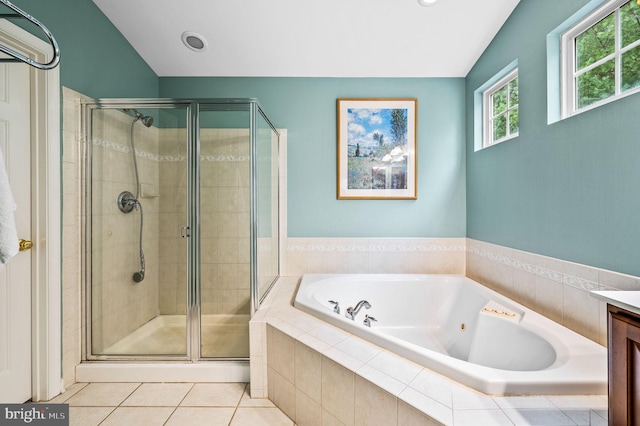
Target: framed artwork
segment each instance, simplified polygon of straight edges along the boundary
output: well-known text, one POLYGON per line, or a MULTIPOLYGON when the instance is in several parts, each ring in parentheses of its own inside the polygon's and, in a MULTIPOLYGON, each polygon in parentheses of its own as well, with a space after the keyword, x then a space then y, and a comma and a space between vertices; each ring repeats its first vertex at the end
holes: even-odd
POLYGON ((417 146, 416 135, 417 99, 409 98, 388 98, 354 99, 341 98, 337 100, 337 128, 338 136, 337 159, 337 199, 417 199, 417 146))

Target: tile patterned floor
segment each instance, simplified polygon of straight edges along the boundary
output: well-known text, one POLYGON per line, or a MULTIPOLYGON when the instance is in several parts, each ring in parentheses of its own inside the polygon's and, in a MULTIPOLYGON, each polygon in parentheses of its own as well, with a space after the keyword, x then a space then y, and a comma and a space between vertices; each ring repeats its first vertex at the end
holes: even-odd
POLYGON ((112 426, 148 426, 160 425, 171 426, 182 425, 197 426, 201 425, 214 426, 295 426, 293 422, 267 399, 251 399, 248 394, 248 385, 244 383, 77 383, 70 387, 66 392, 50 401, 50 403, 69 403, 70 426, 112 426))

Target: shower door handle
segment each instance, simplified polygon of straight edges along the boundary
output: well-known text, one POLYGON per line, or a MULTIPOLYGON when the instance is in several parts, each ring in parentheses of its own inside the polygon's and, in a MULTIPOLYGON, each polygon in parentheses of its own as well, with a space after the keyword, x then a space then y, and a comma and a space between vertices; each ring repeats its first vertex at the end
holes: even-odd
POLYGON ((190 237, 190 232, 189 234, 190 227, 188 226, 184 226, 181 228, 180 235, 183 239, 184 238, 190 237))

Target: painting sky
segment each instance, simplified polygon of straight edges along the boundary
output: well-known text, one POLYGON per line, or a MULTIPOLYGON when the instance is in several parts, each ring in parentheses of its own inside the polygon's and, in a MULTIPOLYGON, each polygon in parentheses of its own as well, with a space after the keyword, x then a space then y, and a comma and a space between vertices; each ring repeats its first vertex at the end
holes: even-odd
POLYGON ((391 124, 391 109, 378 109, 348 108, 348 144, 354 146, 359 143, 361 148, 368 148, 372 149, 378 146, 378 141, 374 140, 373 136, 376 132, 384 135, 384 143, 392 143, 391 124))

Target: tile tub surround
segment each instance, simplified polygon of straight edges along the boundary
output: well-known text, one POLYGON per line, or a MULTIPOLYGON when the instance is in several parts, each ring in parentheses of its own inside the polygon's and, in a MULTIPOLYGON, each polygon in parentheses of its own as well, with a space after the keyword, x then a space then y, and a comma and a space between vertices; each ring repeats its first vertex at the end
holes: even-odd
POLYGON ((604 346, 607 346, 607 320, 606 303, 593 297, 589 292, 595 290, 640 290, 640 278, 611 271, 565 261, 471 239, 467 239, 466 260, 466 276, 526 306, 576 332, 604 346))
POLYGON ((261 309, 256 314, 250 325, 252 344, 251 387, 252 397, 267 397, 299 425, 412 425, 545 424, 586 425, 607 424, 607 396, 510 396, 493 397, 477 392, 295 309, 291 304, 300 277, 286 277, 279 280, 261 309))
POLYGON ((307 273, 413 273, 427 274, 432 273, 465 274, 466 238, 287 238, 283 256, 286 267, 281 275, 292 276, 301 276, 307 273))
POLYGON ((283 266, 281 274, 285 276, 301 276, 307 273, 407 273, 462 274, 504 295, 606 347, 606 304, 592 297, 590 290, 640 290, 640 278, 548 257, 467 238, 286 238, 282 249, 283 266))

